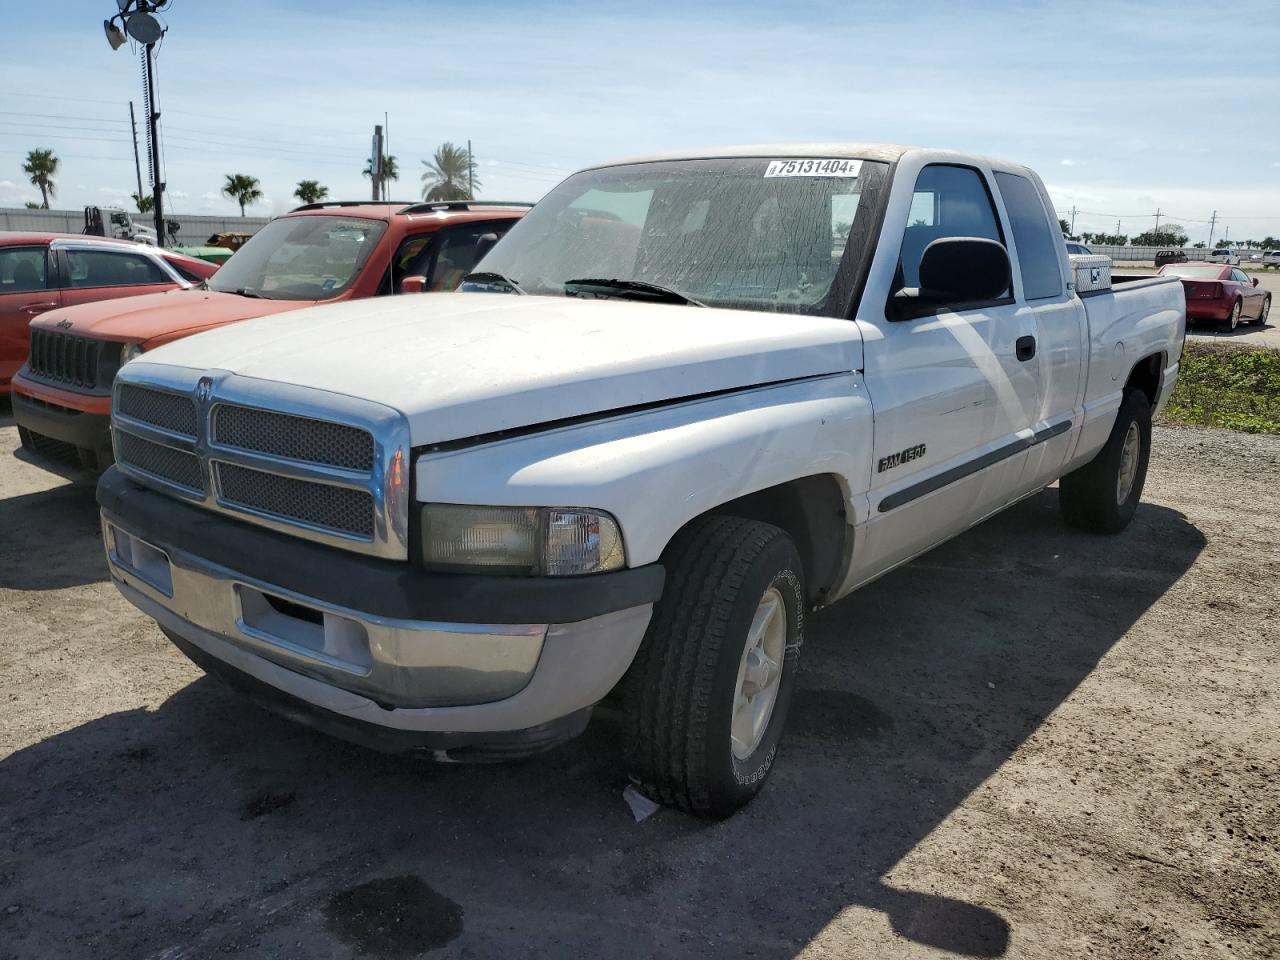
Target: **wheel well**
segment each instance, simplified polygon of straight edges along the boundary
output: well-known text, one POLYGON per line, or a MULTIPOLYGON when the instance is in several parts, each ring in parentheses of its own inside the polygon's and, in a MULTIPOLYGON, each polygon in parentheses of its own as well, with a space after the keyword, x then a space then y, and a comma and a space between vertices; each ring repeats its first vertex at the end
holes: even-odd
POLYGON ((1126 392, 1130 389, 1138 389, 1145 395, 1150 405, 1154 408, 1159 393, 1164 363, 1164 353, 1158 353, 1147 357, 1137 363, 1130 374, 1124 388, 1126 392))
POLYGON ((720 505, 702 515, 720 515, 740 517, 769 523, 786 531, 795 543, 804 567, 808 599, 814 603, 823 603, 836 588, 843 572, 847 553, 846 540, 851 534, 847 526, 843 488, 834 476, 827 474, 801 478, 755 492, 720 505))

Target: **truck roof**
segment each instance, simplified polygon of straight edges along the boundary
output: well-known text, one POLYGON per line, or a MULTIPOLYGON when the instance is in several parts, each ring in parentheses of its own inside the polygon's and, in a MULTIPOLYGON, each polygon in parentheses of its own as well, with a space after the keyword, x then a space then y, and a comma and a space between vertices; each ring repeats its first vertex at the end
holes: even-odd
POLYGON ((888 162, 898 161, 908 153, 925 153, 930 161, 978 161, 996 169, 1024 172, 1029 169, 1025 166, 985 156, 958 151, 888 143, 826 142, 799 142, 720 146, 633 156, 595 165, 591 169, 637 163, 727 158, 776 157, 808 157, 861 159, 888 162))

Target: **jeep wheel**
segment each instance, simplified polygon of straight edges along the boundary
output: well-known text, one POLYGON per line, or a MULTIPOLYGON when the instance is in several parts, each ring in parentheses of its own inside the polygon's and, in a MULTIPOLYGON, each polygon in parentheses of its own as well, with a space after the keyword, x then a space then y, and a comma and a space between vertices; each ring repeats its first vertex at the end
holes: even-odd
POLYGON ((1118 533, 1129 524, 1140 500, 1148 465, 1151 441, 1151 410, 1146 395, 1132 388, 1125 394, 1108 442, 1092 461, 1062 478, 1059 485, 1060 508, 1066 522, 1075 527, 1097 533, 1118 533))
POLYGON ((721 818, 741 808, 759 792, 773 765, 788 709, 804 624, 805 600, 801 563, 794 544, 783 530, 768 524, 733 517, 712 517, 696 522, 676 537, 664 556, 667 572, 666 587, 624 685, 623 720, 624 753, 632 781, 653 800, 702 816, 721 818))

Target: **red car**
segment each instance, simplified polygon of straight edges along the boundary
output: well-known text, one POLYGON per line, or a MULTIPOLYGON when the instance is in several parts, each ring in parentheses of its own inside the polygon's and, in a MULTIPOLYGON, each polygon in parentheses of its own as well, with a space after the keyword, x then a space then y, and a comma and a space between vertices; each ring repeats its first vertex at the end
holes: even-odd
POLYGON ((1237 267, 1226 264, 1199 262, 1167 264, 1158 271, 1160 276, 1177 276, 1182 282, 1186 299, 1186 311, 1188 323, 1196 321, 1213 321, 1226 323, 1232 331, 1244 320, 1255 321, 1260 327, 1265 325, 1271 302, 1271 293, 1260 287, 1257 278, 1250 278, 1237 267))
POLYGON ((127 241, 74 235, 6 232, 0 233, 0 395, 9 394, 12 379, 28 357, 30 320, 54 308, 192 286, 214 274, 218 265, 183 255, 127 241))

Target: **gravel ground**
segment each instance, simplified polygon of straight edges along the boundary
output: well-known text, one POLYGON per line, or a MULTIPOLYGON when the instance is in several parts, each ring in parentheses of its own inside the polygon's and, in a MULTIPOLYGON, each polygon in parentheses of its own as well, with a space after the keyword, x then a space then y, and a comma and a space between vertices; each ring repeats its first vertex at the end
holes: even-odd
POLYGON ((1280 562, 1280 438, 1170 427, 1159 431, 1146 500, 1129 532, 1112 539, 1066 531, 1048 490, 814 618, 791 725, 772 783, 751 807, 724 824, 701 823, 669 810, 636 824, 624 803, 615 724, 603 716, 577 742, 538 760, 498 767, 444 767, 367 753, 261 713, 195 670, 106 582, 91 493, 14 459, 12 418, 0 417, 0 958, 367 957, 797 957, 1273 958, 1280 954, 1280 607, 1274 578, 1280 562))

